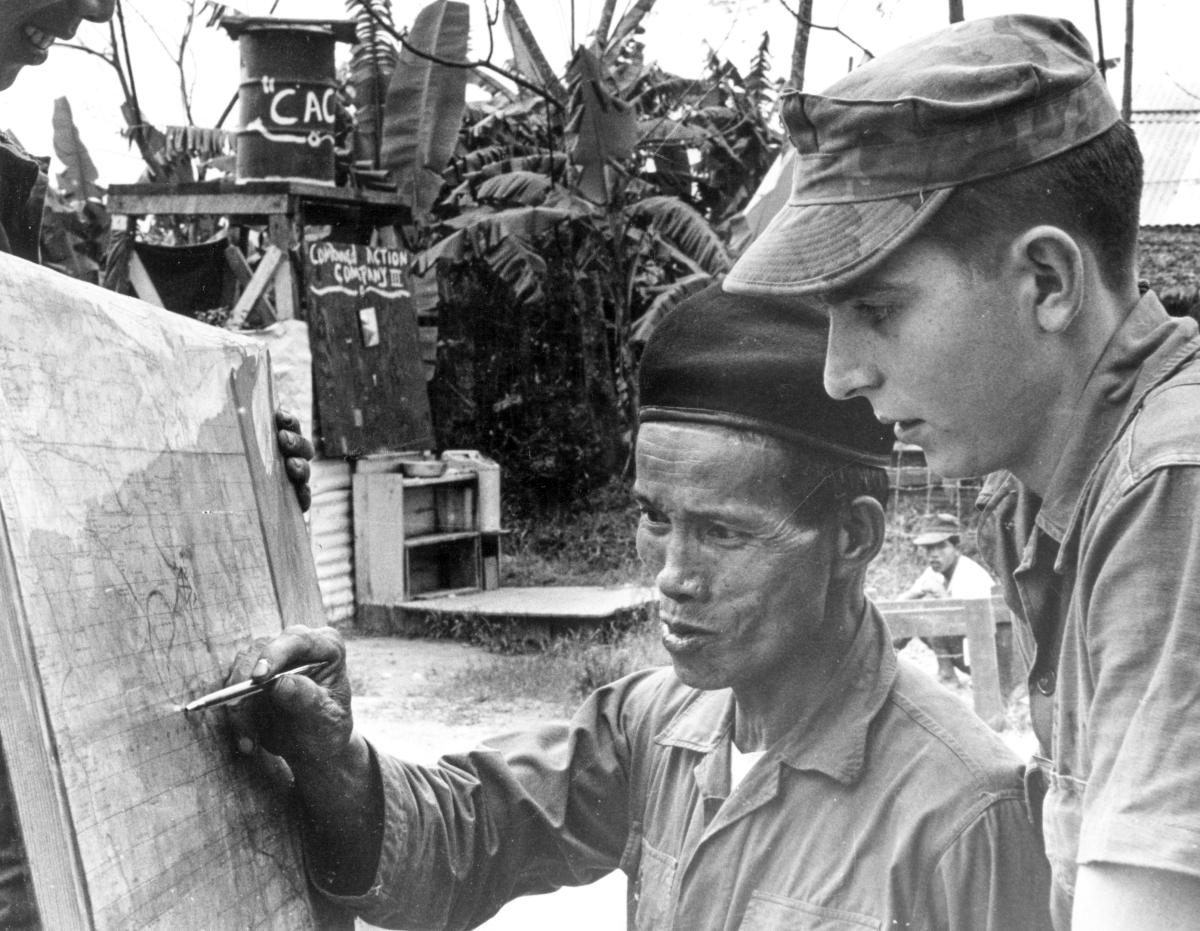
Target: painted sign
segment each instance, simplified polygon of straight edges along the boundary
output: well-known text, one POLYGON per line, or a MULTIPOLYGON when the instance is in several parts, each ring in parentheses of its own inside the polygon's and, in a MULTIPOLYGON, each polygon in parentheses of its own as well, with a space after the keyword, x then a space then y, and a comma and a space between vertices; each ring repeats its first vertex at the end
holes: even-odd
POLYGON ((327 456, 365 455, 369 453, 433 448, 434 444, 428 401, 420 356, 417 320, 406 271, 410 255, 401 249, 322 241, 306 245, 304 254, 307 307, 312 345, 317 416, 316 434, 327 456))

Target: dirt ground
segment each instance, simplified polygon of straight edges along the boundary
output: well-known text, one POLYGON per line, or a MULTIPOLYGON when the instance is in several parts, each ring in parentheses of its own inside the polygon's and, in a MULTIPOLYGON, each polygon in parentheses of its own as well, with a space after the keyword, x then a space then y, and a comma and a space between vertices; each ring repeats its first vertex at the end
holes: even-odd
MULTIPOLYGON (((429 696, 430 684, 481 663, 505 660, 476 647, 448 641, 356 637, 348 640, 348 663, 355 692, 354 711, 357 727, 379 747, 413 762, 432 762, 443 753, 471 748, 486 737, 532 725, 555 715, 556 709, 535 700, 507 704, 449 701, 429 696)), ((625 926, 625 882, 622 874, 616 873, 589 887, 561 890, 549 895, 533 896, 510 903, 496 917, 481 926, 486 931, 539 931, 569 927, 574 931, 612 931, 625 926)), ((360 922, 359 929, 371 927, 360 922)))
MULTIPOLYGON (((381 749, 415 762, 431 762, 444 753, 471 748, 486 737, 531 726, 554 716, 559 709, 532 699, 503 704, 475 702, 467 696, 460 702, 430 695, 432 685, 484 663, 504 662, 506 658, 458 642, 365 637, 348 639, 348 662, 355 693, 354 712, 357 726, 381 749)), ((569 927, 574 931, 611 931, 625 926, 625 880, 616 872, 593 886, 530 897, 510 903, 494 918, 482 926, 487 931, 536 931, 569 927)), ((1032 752, 1032 736, 1024 726, 1001 733, 1022 759, 1032 752)), ((931 652, 916 640, 905 649, 904 656, 933 673, 937 668, 931 652)), ((957 692, 964 701, 970 702, 969 686, 957 692)), ((360 922, 359 929, 371 927, 360 922)))

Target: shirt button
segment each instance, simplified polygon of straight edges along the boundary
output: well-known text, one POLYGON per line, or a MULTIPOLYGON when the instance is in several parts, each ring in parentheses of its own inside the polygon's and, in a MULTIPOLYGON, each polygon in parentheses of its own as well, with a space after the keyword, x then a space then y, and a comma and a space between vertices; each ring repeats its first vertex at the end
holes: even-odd
POLYGON ((1052 696, 1056 687, 1056 673, 1052 670, 1044 673, 1038 677, 1035 684, 1038 692, 1044 696, 1052 696))

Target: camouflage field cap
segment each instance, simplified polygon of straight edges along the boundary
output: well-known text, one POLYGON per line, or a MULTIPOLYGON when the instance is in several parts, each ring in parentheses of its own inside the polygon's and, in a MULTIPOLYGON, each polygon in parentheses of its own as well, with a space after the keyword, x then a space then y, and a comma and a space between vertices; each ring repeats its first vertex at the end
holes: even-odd
POLYGON ((900 47, 852 71, 821 94, 787 93, 783 108, 785 127, 798 154, 790 199, 727 275, 725 289, 734 293, 804 294, 842 285, 882 260, 912 235, 942 205, 956 185, 992 177, 1048 159, 1097 137, 1116 123, 1120 116, 1083 36, 1069 21, 1028 15, 1008 15, 964 22, 900 47))
POLYGON ((887 467, 894 442, 893 432, 876 419, 866 398, 835 400, 824 391, 823 376, 829 322, 820 312, 798 309, 792 301, 772 297, 727 294, 718 282, 679 304, 654 330, 645 347, 639 369, 639 423, 662 422, 720 426, 775 437, 835 462, 887 467))

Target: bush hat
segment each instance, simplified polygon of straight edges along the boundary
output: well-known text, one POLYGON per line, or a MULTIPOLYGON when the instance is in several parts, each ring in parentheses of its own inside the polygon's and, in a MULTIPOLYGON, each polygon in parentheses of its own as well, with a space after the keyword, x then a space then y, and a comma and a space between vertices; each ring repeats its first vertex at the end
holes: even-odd
POLYGON ((954 515, 943 513, 938 513, 924 518, 917 534, 913 539, 913 543, 918 546, 926 546, 940 544, 952 538, 961 538, 961 525, 959 521, 954 515))
POLYGON ((1000 175, 1053 157, 1098 137, 1117 122, 1120 116, 1083 36, 1069 21, 1028 15, 1008 15, 963 22, 896 49, 861 66, 830 86, 824 94, 786 92, 783 107, 784 125, 798 153, 789 200, 729 273, 724 287, 734 293, 807 293, 841 286, 887 257, 936 212, 957 185, 1000 175))
POLYGON ((822 314, 788 299, 727 294, 718 282, 681 303, 655 329, 646 344, 639 368, 639 423, 674 422, 715 425, 765 434, 840 461, 886 467, 894 442, 892 431, 877 421, 866 398, 836 401, 826 393, 822 381, 829 323, 822 314))

